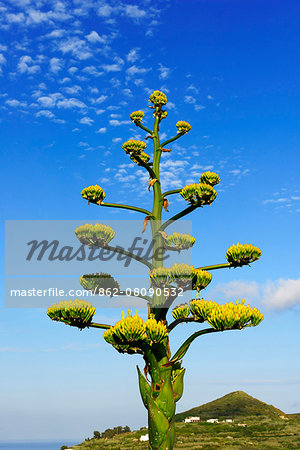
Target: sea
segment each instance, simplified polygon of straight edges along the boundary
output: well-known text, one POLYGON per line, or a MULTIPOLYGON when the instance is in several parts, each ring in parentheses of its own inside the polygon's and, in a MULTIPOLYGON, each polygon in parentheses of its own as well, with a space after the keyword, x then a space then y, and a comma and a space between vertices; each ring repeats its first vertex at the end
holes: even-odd
POLYGON ((79 441, 75 442, 67 441, 49 441, 45 442, 27 442, 26 443, 20 442, 0 442, 0 450, 60 450, 61 446, 66 445, 70 447, 79 443, 79 441))

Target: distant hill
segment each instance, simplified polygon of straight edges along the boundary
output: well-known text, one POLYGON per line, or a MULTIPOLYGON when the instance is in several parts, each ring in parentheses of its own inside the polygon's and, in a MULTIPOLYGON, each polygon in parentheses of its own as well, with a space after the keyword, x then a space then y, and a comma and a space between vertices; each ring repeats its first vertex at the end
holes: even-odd
POLYGON ((187 416, 200 416, 201 420, 206 420, 210 418, 216 418, 220 419, 233 418, 231 419, 243 418, 252 416, 259 417, 259 416, 270 417, 286 416, 285 413, 271 405, 269 405, 249 395, 242 391, 237 391, 228 394, 220 398, 213 401, 178 414, 175 417, 175 421, 179 422, 184 420, 187 416))

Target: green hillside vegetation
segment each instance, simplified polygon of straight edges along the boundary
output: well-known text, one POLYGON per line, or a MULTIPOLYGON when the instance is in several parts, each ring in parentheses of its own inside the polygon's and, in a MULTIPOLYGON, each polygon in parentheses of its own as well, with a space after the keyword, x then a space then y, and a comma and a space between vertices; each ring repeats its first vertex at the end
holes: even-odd
MULTIPOLYGON (((276 449, 289 450, 300 449, 300 414, 286 414, 274 407, 258 400, 241 391, 237 391, 226 395, 216 400, 176 415, 176 434, 177 438, 174 449, 229 449, 255 449, 259 450, 276 449), (205 422, 209 418, 216 418, 220 420, 232 417, 233 423, 219 423, 213 424, 205 422), (198 423, 183 423, 184 418, 190 416, 200 416, 202 420, 198 423)), ((148 442, 140 442, 140 437, 148 433, 147 427, 140 430, 126 433, 122 428, 122 434, 117 434, 112 437, 106 437, 98 439, 93 438, 71 448, 75 450, 99 450, 103 449, 118 450, 137 448, 142 449, 148 449, 148 442)), ((122 427, 115 427, 114 430, 122 427)))
POLYGON ((178 414, 175 417, 175 421, 180 422, 189 416, 199 416, 201 420, 206 420, 211 418, 226 419, 233 419, 256 416, 272 417, 285 416, 285 413, 271 405, 269 405, 249 395, 242 391, 237 391, 228 394, 220 398, 213 401, 178 414))

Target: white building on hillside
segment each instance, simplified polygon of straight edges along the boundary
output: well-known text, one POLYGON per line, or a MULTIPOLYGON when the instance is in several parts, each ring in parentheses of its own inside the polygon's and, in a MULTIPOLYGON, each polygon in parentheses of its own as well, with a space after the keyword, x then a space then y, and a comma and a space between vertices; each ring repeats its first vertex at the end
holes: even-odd
POLYGON ((207 422, 208 423, 219 423, 219 420, 216 418, 210 418, 212 419, 208 419, 207 422))
POLYGON ((149 441, 149 436, 147 433, 146 435, 142 435, 140 438, 141 443, 142 442, 145 441, 149 441))
POLYGON ((188 418, 184 419, 184 423, 189 423, 200 422, 200 417, 196 416, 194 417, 190 416, 192 417, 186 417, 188 418))

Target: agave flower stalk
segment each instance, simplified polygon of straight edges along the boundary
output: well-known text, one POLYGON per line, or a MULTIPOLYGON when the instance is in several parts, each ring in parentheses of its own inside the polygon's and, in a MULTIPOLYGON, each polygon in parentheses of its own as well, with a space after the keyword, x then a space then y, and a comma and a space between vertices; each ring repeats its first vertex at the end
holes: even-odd
MULTIPOLYGON (((119 247, 112 247, 110 241, 117 238, 113 229, 102 224, 80 226, 75 230, 76 236, 84 245, 102 247, 111 251, 117 251, 147 266, 153 295, 138 295, 148 303, 148 319, 144 320, 130 311, 115 324, 102 324, 91 321, 96 311, 91 304, 80 300, 60 302, 51 306, 48 311, 50 319, 83 329, 92 327, 105 330, 103 336, 106 342, 120 353, 134 354, 142 355, 145 362, 144 373, 138 368, 138 381, 142 401, 148 413, 149 443, 151 450, 172 450, 175 444, 175 432, 174 421, 176 405, 183 393, 183 385, 185 370, 182 366, 182 361, 190 346, 195 339, 203 335, 230 330, 239 330, 249 327, 257 326, 264 318, 258 309, 246 304, 245 300, 220 304, 201 297, 202 292, 212 280, 211 271, 224 268, 233 268, 249 265, 260 258, 261 252, 258 248, 248 244, 235 244, 228 248, 225 262, 199 267, 176 263, 171 267, 164 267, 162 259, 155 256, 162 251, 183 251, 192 247, 195 243, 195 238, 189 235, 175 232, 169 235, 166 230, 170 224, 203 207, 207 207, 215 201, 217 194, 215 187, 220 181, 219 175, 212 172, 205 172, 193 183, 163 193, 161 187, 160 164, 164 152, 171 151, 164 147, 189 133, 192 127, 187 121, 180 120, 176 123, 177 133, 161 143, 159 133, 160 124, 166 117, 167 96, 163 92, 156 90, 149 97, 154 121, 152 129, 144 125, 145 113, 140 109, 129 114, 132 122, 142 130, 147 132, 146 142, 132 139, 125 141, 122 147, 130 161, 148 172, 149 178, 149 190, 153 196, 152 211, 136 206, 105 202, 106 194, 100 186, 92 185, 82 190, 82 197, 98 207, 111 207, 138 212, 144 215, 144 228, 150 225, 152 236, 152 260, 148 261, 139 256, 119 247), (190 322, 199 325, 199 330, 187 337, 174 354, 170 352, 169 340, 171 332, 181 324, 190 322), (163 220, 162 214, 167 212, 168 201, 167 196, 181 196, 187 203, 187 207, 176 213, 173 217, 163 220), (196 292, 191 302, 175 306, 171 313, 173 320, 168 324, 168 314, 180 290, 196 292), (208 328, 201 328, 205 322, 208 328)), ((116 289, 119 295, 126 295, 116 280, 108 274, 103 272, 83 275, 80 279, 80 284, 86 289, 98 293, 103 289, 109 297, 112 288, 116 289)))

